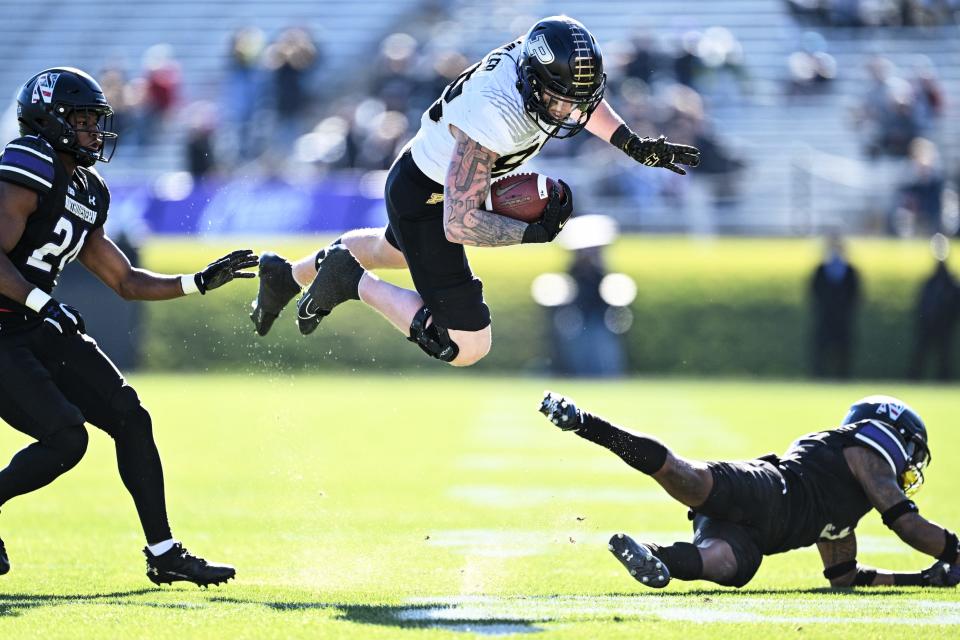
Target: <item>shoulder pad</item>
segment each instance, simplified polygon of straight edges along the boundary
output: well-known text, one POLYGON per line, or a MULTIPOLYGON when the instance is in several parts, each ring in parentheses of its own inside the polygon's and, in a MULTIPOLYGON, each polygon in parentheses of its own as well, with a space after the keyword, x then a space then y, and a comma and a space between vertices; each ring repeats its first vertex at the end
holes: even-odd
POLYGON ((894 429, 880 421, 874 420, 865 420, 854 424, 855 429, 851 430, 853 437, 857 443, 872 449, 881 455, 891 466, 894 472, 898 476, 904 472, 908 458, 904 446, 894 429))
POLYGON ((41 193, 45 193, 52 189, 55 175, 54 160, 55 151, 47 141, 36 136, 25 136, 16 139, 7 144, 0 159, 0 179, 27 187, 41 193))

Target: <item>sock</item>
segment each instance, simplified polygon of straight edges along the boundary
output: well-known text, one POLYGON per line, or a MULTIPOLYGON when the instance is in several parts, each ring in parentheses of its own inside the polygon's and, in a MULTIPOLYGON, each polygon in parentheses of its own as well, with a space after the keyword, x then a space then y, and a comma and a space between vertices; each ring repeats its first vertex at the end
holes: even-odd
POLYGON ((172 538, 153 544, 148 544, 147 547, 150 553, 155 557, 162 555, 171 549, 177 541, 172 538))
POLYGON ((651 476, 662 468, 666 460, 668 450, 661 442, 649 436, 634 434, 614 425, 599 417, 584 411, 582 413, 584 426, 576 431, 577 435, 611 450, 632 467, 651 476))
POLYGON ((651 551, 654 556, 661 560, 670 572, 672 578, 683 580, 697 580, 702 578, 703 568, 702 558, 697 547, 691 543, 677 542, 670 546, 665 547, 652 543, 644 543, 651 551))

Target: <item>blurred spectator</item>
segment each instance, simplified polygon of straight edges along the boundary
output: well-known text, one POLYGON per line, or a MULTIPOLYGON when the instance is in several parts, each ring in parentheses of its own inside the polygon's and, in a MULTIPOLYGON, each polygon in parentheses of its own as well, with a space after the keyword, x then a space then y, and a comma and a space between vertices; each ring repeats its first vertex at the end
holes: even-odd
POLYGON ((923 377, 925 363, 929 355, 933 354, 937 361, 935 377, 943 382, 952 379, 953 337, 960 314, 960 284, 947 268, 946 259, 949 253, 949 241, 941 234, 936 234, 931 241, 931 248, 937 262, 933 273, 921 286, 916 307, 915 344, 908 375, 915 380, 923 377))
POLYGON ((213 172, 217 165, 213 140, 216 127, 216 110, 213 104, 208 102, 200 102, 192 104, 187 110, 189 120, 186 147, 186 156, 188 171, 193 179, 198 182, 203 180, 213 172))
POLYGON ((816 32, 808 31, 802 35, 800 48, 788 56, 789 83, 788 95, 803 95, 823 92, 836 77, 837 65, 836 61, 827 51, 827 44, 822 35, 816 32))
POLYGON ((941 166, 939 152, 932 141, 922 138, 915 138, 909 145, 909 166, 906 170, 906 180, 899 186, 896 196, 896 204, 892 226, 896 235, 911 235, 918 231, 925 234, 935 233, 942 230, 943 199, 945 190, 945 180, 941 166))
POLYGON ((915 99, 915 106, 919 120, 924 127, 928 127, 934 119, 942 115, 946 103, 945 91, 937 75, 936 70, 931 60, 927 56, 921 55, 915 58, 910 81, 915 99))
POLYGON ((108 103, 114 109, 114 130, 122 136, 135 129, 137 117, 134 106, 131 102, 131 92, 124 69, 121 63, 112 63, 104 68, 97 77, 108 103))
POLYGON ((564 375, 605 377, 622 375, 626 368, 626 355, 620 336, 630 328, 632 317, 628 307, 635 297, 636 287, 632 280, 623 274, 608 274, 602 250, 617 236, 616 224, 607 216, 589 215, 572 218, 558 241, 572 252, 572 259, 566 275, 546 273, 535 280, 533 290, 535 301, 549 309, 551 333, 550 348, 554 372, 564 375))
POLYGON ((855 316, 860 297, 860 281, 858 270, 846 260, 844 242, 838 234, 827 239, 827 254, 825 260, 815 269, 810 285, 812 316, 813 321, 812 372, 815 377, 822 378, 826 377, 845 378, 850 377, 854 332, 855 316))
POLYGON ((262 84, 262 75, 261 62, 266 40, 263 31, 257 27, 246 27, 236 30, 232 35, 228 54, 226 75, 222 94, 223 98, 222 110, 226 121, 224 129, 229 138, 225 146, 230 150, 230 154, 235 161, 242 162, 257 155, 259 143, 253 123, 258 106, 258 98, 262 84))
POLYGON ((867 153, 872 157, 887 155, 902 157, 907 155, 912 140, 920 134, 929 123, 921 119, 922 109, 918 109, 914 88, 911 83, 896 74, 896 67, 887 59, 876 55, 867 64, 869 81, 856 113, 856 124, 865 128, 867 153))
POLYGON ((137 139, 140 144, 147 145, 152 143, 157 132, 165 126, 179 100, 182 81, 179 63, 174 58, 172 46, 165 44, 156 44, 147 49, 143 57, 143 76, 139 84, 139 96, 136 102, 139 106, 140 112, 137 121, 137 139))
POLYGON ((275 151, 282 149, 289 149, 297 136, 304 132, 306 124, 303 120, 312 110, 316 97, 311 89, 311 79, 319 61, 319 53, 309 32, 303 27, 292 27, 281 32, 276 41, 268 47, 265 53, 266 66, 271 75, 274 116, 276 120, 274 135, 271 141, 276 147, 275 151))

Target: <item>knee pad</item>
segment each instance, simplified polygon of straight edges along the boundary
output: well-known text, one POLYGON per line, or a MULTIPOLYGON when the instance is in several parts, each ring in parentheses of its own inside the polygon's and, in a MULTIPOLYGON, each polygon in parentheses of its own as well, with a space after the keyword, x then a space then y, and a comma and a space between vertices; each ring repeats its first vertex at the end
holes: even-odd
POLYGON ((411 324, 408 340, 415 343, 426 353, 432 357, 445 362, 452 362, 459 353, 459 346, 451 340, 447 329, 434 323, 429 326, 425 326, 431 315, 430 311, 425 305, 415 315, 411 324))
POLYGON ((83 424, 60 429, 43 438, 42 443, 60 453, 63 458, 61 464, 68 469, 76 465, 82 458, 86 451, 88 443, 88 434, 83 424))

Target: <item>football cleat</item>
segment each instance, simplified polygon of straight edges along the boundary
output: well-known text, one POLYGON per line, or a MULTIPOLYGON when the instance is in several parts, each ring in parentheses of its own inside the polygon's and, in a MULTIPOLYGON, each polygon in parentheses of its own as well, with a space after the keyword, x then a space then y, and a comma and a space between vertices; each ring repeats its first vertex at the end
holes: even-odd
POLYGON ((293 277, 291 264, 282 257, 270 252, 260 255, 259 266, 259 289, 257 297, 251 304, 253 310, 250 317, 258 334, 263 337, 269 332, 274 322, 278 317, 282 310, 301 289, 293 277))
POLYGON ((212 563, 191 554, 179 543, 175 543, 173 547, 159 556, 153 556, 147 548, 143 550, 147 560, 147 576, 155 585, 170 584, 176 581, 187 581, 203 587, 225 583, 235 576, 235 570, 233 566, 212 563))
POLYGON ((303 335, 308 335, 315 331, 324 317, 328 315, 336 306, 351 299, 359 300, 358 286, 365 271, 346 247, 340 243, 327 248, 325 256, 318 262, 318 272, 313 282, 297 303, 298 314, 297 319, 298 328, 303 335))
POLYGON ((651 552, 647 546, 636 542, 626 534, 618 533, 611 537, 608 546, 609 550, 637 581, 652 588, 663 588, 670 582, 670 573, 665 564, 651 552))
POLYGON ((551 422, 562 430, 567 431, 575 431, 581 427, 583 423, 581 413, 572 400, 560 395, 556 395, 549 391, 545 391, 544 396, 539 411, 548 418, 551 422))
POLYGON ((2 539, 0 539, 0 575, 3 575, 9 572, 11 567, 10 563, 4 543, 2 539))

